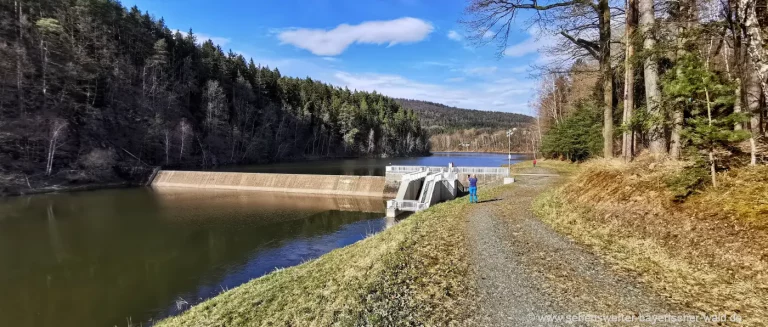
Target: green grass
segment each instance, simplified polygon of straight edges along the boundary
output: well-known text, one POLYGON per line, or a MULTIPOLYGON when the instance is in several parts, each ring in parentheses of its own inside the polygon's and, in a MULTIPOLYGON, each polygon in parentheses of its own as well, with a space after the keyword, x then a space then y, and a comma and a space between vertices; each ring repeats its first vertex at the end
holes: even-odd
POLYGON ((463 325, 470 317, 474 304, 474 290, 471 283, 465 227, 469 206, 465 197, 456 200, 440 204, 406 218, 394 227, 349 246, 335 250, 315 260, 293 267, 277 271, 225 292, 194 307, 181 315, 163 320, 157 326, 281 326, 440 325, 463 325))

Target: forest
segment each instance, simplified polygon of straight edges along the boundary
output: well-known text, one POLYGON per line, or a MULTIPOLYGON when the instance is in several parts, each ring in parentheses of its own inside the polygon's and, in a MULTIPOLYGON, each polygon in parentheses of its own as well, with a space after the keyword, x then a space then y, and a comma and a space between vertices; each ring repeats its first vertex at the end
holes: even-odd
POLYGON ((63 174, 73 180, 91 178, 81 176, 97 171, 109 172, 116 166, 155 166, 197 168, 315 158, 362 156, 399 156, 429 152, 427 136, 413 110, 405 109, 393 99, 382 95, 339 88, 309 78, 301 79, 282 76, 277 68, 266 67, 231 52, 226 52, 209 40, 198 40, 192 30, 185 33, 171 30, 164 22, 134 7, 126 10, 117 0, 18 0, 0 2, 0 122, 0 183, 11 184, 20 180, 30 188, 30 180, 44 180, 63 174))
POLYGON ((422 126, 429 132, 430 148, 435 151, 497 152, 506 152, 511 149, 515 152, 532 152, 532 144, 523 135, 534 131, 529 126, 534 122, 534 118, 526 115, 514 113, 457 108, 427 101, 404 99, 395 99, 404 107, 410 109, 417 113, 422 126), (507 137, 507 131, 514 128, 516 132, 511 138, 507 137), (519 134, 516 129, 520 129, 519 134))
POLYGON ((539 67, 541 86, 534 104, 538 112, 536 142, 545 156, 581 161, 591 157, 620 158, 630 162, 642 153, 691 163, 691 170, 706 172, 716 186, 716 174, 731 167, 766 163, 766 101, 768 66, 766 0, 691 0, 669 1, 639 0, 614 1, 610 0, 570 1, 472 0, 467 8, 467 17, 463 22, 477 36, 492 34, 501 52, 506 47, 510 30, 519 26, 536 26, 544 35, 555 39, 555 45, 542 51, 556 60, 539 67))
POLYGON ((427 129, 433 134, 448 132, 452 132, 462 129, 482 128, 501 129, 507 129, 522 126, 532 122, 533 118, 529 116, 515 113, 467 109, 453 107, 437 103, 426 101, 406 99, 396 99, 397 102, 404 107, 412 110, 417 113, 423 127, 427 129))

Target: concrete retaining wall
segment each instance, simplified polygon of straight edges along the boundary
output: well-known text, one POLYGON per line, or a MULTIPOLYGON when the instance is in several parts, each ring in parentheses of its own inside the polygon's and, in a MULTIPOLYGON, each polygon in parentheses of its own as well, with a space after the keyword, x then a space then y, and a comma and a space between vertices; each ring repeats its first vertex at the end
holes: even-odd
POLYGON ((379 197, 391 196, 392 188, 388 187, 384 177, 374 176, 354 176, 320 175, 247 173, 227 172, 174 171, 163 170, 158 172, 152 183, 152 187, 159 188, 167 187, 184 188, 246 190, 291 193, 320 194, 379 197))

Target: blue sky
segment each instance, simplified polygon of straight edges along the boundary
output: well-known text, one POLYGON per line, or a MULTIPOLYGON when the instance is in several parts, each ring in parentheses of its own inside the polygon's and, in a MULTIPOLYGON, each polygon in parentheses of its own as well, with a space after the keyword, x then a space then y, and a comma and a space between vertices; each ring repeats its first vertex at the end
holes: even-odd
POLYGON ((277 1, 195 0, 122 0, 126 8, 134 5, 158 18, 162 17, 170 28, 187 31, 191 28, 198 38, 209 38, 226 50, 231 50, 264 65, 278 68, 283 75, 307 77, 356 90, 376 91, 389 96, 431 101, 464 108, 534 114, 527 103, 533 98, 536 81, 529 76, 530 65, 545 59, 538 51, 547 40, 539 40, 527 30, 521 19, 520 29, 511 36, 504 57, 498 58, 496 43, 480 46, 465 40, 467 32, 460 23, 466 2, 458 0, 281 0, 277 1))

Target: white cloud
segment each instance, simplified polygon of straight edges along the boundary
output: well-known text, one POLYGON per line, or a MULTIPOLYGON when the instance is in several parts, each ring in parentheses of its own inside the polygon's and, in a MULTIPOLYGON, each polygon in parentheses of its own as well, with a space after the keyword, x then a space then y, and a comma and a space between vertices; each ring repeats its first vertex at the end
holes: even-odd
POLYGON ((525 73, 529 71, 531 69, 530 66, 522 65, 518 66, 515 66, 509 69, 510 72, 515 73, 525 73))
POLYGON ((483 34, 483 38, 486 39, 493 37, 496 34, 490 30, 488 30, 483 34))
POLYGON ((463 36, 459 33, 454 30, 450 30, 447 35, 448 38, 455 41, 461 41, 463 38, 463 36))
POLYGON ((528 102, 532 89, 535 85, 535 81, 525 81, 509 78, 496 80, 491 82, 457 86, 443 85, 414 81, 399 75, 375 74, 359 74, 339 71, 334 74, 333 84, 351 89, 370 91, 376 91, 382 94, 394 97, 416 99, 447 104, 463 108, 487 110, 497 110, 522 113, 530 113, 528 102))
POLYGON ((457 77, 453 78, 449 78, 445 80, 448 82, 461 82, 465 80, 465 78, 463 77, 457 77))
MULTIPOLYGON (((211 36, 207 34, 202 33, 198 33, 193 31, 193 33, 196 39, 196 43, 200 45, 201 44, 210 39, 213 43, 222 47, 226 45, 231 42, 230 38, 211 36)), ((177 29, 176 32, 178 32, 185 37, 188 35, 188 32, 181 31, 177 29)))
POLYGON ((426 38, 434 29, 432 24, 420 19, 408 17, 385 21, 369 21, 356 25, 342 24, 331 30, 302 28, 285 30, 279 33, 278 37, 282 44, 290 44, 299 48, 308 50, 317 56, 333 56, 341 54, 353 43, 366 44, 382 44, 386 43, 390 46, 402 43, 409 43, 418 42, 426 38))
POLYGON ((322 59, 327 61, 334 62, 339 61, 339 59, 334 57, 321 57, 322 59))
POLYGON ((533 27, 528 30, 528 38, 519 43, 507 47, 503 52, 504 56, 511 57, 521 57, 533 53, 539 53, 546 48, 555 45, 556 40, 552 35, 542 34, 538 28, 533 27))
POLYGON ((479 67, 474 67, 466 68, 462 70, 465 74, 469 75, 478 76, 486 75, 490 75, 494 73, 498 70, 498 67, 494 66, 481 66, 479 67))

